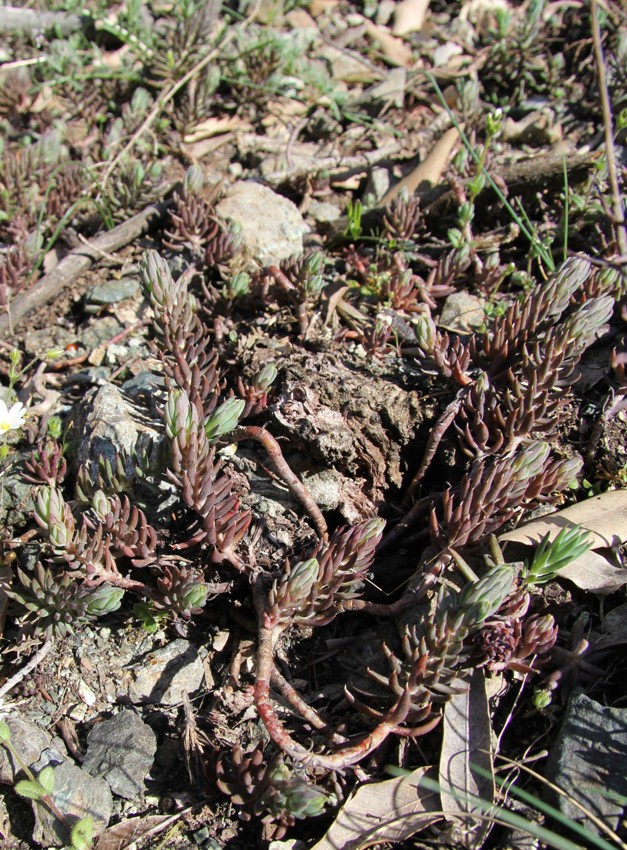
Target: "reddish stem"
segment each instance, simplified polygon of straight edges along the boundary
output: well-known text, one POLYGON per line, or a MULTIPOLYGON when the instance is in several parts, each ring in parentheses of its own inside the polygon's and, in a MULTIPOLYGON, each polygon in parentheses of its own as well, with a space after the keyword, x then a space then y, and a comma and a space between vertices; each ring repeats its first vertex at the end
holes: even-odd
POLYGON ((339 745, 346 743, 348 739, 333 730, 317 711, 304 700, 293 687, 279 672, 275 667, 272 672, 271 682, 277 688, 285 698, 300 715, 315 728, 323 732, 330 739, 332 743, 339 745))
POLYGON ((347 746, 331 754, 316 754, 305 748, 292 737, 284 727, 275 710, 270 697, 270 684, 274 667, 274 654, 277 641, 285 626, 281 624, 268 624, 266 614, 266 599, 261 582, 261 577, 258 577, 254 587, 255 602, 259 619, 259 642, 257 656, 257 678, 254 690, 254 697, 258 713, 271 738, 277 746, 293 759, 314 768, 333 771, 341 770, 350 766, 366 757, 383 743, 386 739, 405 719, 411 706, 411 694, 409 689, 405 688, 397 700, 372 732, 352 746, 347 746))
POLYGON ((248 439, 256 440, 262 444, 280 476, 293 494, 301 503, 311 517, 320 536, 324 542, 328 542, 328 531, 326 522, 320 509, 307 489, 294 473, 285 460, 278 442, 269 432, 258 426, 249 425, 237 428, 229 435, 229 439, 237 441, 248 439))
POLYGON ((425 451, 421 464, 414 476, 408 487, 403 500, 407 502, 411 497, 417 486, 426 473, 429 466, 445 433, 459 411, 462 401, 461 395, 458 395, 446 408, 430 432, 425 451))

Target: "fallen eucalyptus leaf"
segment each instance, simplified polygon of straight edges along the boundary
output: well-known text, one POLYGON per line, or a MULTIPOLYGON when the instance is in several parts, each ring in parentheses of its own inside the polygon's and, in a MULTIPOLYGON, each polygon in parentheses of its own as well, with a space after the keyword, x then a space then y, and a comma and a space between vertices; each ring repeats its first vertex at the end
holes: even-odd
POLYGON ((494 786, 492 760, 492 731, 485 679, 485 675, 481 669, 475 669, 467 681, 468 687, 460 693, 455 693, 445 706, 443 720, 443 733, 439 769, 440 793, 442 808, 447 817, 456 820, 453 840, 458 846, 475 849, 483 843, 490 828, 489 818, 468 816, 476 812, 480 813, 473 801, 478 797, 487 801, 494 800, 494 786))
POLYGON ((108 828, 97 837, 93 850, 125 850, 141 839, 150 836, 155 836, 180 819, 185 812, 184 810, 173 815, 152 815, 130 818, 108 828))
POLYGON ((435 768, 422 767, 410 773, 381 782, 360 786, 346 802, 324 837, 311 850, 361 850, 381 842, 395 842, 404 840, 422 830, 439 818, 440 801, 437 793, 419 787, 420 780, 426 775, 435 781, 437 774, 435 768))

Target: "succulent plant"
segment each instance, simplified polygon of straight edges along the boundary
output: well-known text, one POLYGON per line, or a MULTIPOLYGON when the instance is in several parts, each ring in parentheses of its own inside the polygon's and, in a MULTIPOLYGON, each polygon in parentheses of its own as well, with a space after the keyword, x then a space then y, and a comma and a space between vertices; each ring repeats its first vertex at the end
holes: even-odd
POLYGON ((233 750, 229 763, 224 756, 218 758, 215 770, 217 786, 223 793, 227 794, 235 805, 242 807, 241 816, 247 820, 260 816, 265 823, 272 823, 271 831, 266 832, 266 837, 280 838, 295 820, 319 816, 334 798, 316 785, 299 776, 291 770, 280 756, 269 760, 262 745, 258 744, 251 752, 245 755, 237 744, 233 750))
MULTIPOLYGON (((391 692, 397 700, 406 699, 408 707, 398 734, 416 736, 430 730, 439 718, 438 707, 455 692, 455 681, 468 657, 465 643, 471 634, 481 628, 482 624, 498 610, 510 592, 515 574, 509 565, 498 565, 491 568, 481 580, 467 585, 458 595, 442 586, 432 611, 416 626, 406 629, 402 639, 402 655, 396 653, 384 645, 383 649, 391 671, 388 677, 369 669, 368 674, 375 682, 391 692)), ((383 718, 383 713, 360 701, 351 695, 350 700, 363 712, 378 719, 383 718)))
POLYGON ((152 600, 156 610, 164 610, 184 619, 188 619, 201 612, 207 600, 208 594, 208 587, 199 574, 192 568, 166 564, 157 578, 157 587, 151 594, 152 600))
POLYGON ((27 473, 24 477, 26 481, 35 484, 47 484, 53 488, 59 487, 63 482, 67 471, 67 463, 63 455, 63 448, 54 440, 48 440, 39 444, 36 450, 32 452, 29 460, 25 461, 25 466, 27 473))
POLYGON ((268 595, 267 607, 264 615, 268 623, 292 623, 314 626, 328 623, 340 612, 345 601, 355 598, 373 561, 376 547, 381 538, 385 522, 379 519, 372 519, 348 529, 338 529, 316 558, 311 558, 292 567, 287 562, 281 579, 275 582, 268 595))
POLYGON ((21 619, 22 634, 29 634, 36 631, 40 634, 62 636, 74 633, 76 629, 100 615, 119 608, 123 591, 113 588, 93 589, 79 582, 59 569, 55 570, 45 567, 38 561, 32 575, 18 568, 17 575, 24 589, 20 590, 12 589, 7 591, 9 597, 21 604, 28 612, 21 619))

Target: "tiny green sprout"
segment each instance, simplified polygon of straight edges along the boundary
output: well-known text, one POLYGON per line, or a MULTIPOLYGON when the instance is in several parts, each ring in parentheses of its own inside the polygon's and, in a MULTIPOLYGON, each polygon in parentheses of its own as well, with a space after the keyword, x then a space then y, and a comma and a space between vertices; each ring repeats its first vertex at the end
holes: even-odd
POLYGON ((10 730, 8 724, 4 721, 0 721, 0 744, 6 744, 10 742, 11 735, 10 730))
POLYGON ((54 789, 54 768, 50 765, 41 770, 37 778, 26 780, 21 780, 15 784, 15 791, 22 797, 39 801, 52 794, 54 789))
POLYGON ((20 796, 38 801, 42 799, 42 797, 46 796, 46 792, 37 781, 23 780, 17 782, 14 789, 20 796))
POLYGON ((13 348, 10 353, 10 362, 8 370, 9 389, 12 390, 17 383, 24 375, 26 371, 26 367, 20 369, 21 355, 18 349, 13 348))
POLYGON ((447 234, 449 242, 453 248, 459 250, 464 246, 464 236, 461 230, 457 228, 450 228, 447 234))
POLYGON ((587 531, 579 526, 575 526, 562 529, 552 542, 548 533, 541 539, 532 560, 525 570, 523 577, 527 585, 538 585, 552 580, 557 577, 559 571, 591 548, 593 542, 591 537, 587 531))
POLYGON ((458 221, 461 226, 467 225, 473 220, 474 216, 474 204, 467 202, 463 202, 458 208, 458 221))
POLYGON ((44 359, 51 361, 55 361, 62 357, 65 353, 63 349, 48 349, 44 355, 44 359))
POLYGON ((362 230, 361 219, 362 221, 363 208, 360 201, 353 202, 350 198, 347 205, 347 227, 344 234, 355 240, 361 236, 362 230))
POLYGON ((186 194, 197 195, 202 191, 205 182, 204 173, 201 167, 197 164, 193 164, 188 169, 185 175, 184 182, 184 189, 186 194))
POLYGON ((184 592, 183 596, 184 606, 191 609, 202 608, 207 600, 208 590, 207 586, 203 584, 195 584, 184 592))
MULTIPOLYGON (((487 183, 486 177, 484 171, 478 171, 467 184, 466 188, 468 196, 472 198, 476 197, 485 187, 487 183)), ((473 217, 474 215, 474 205, 473 207, 473 217)))
POLYGON ((37 777, 40 784, 46 793, 47 794, 52 794, 54 790, 54 769, 52 766, 48 766, 43 768, 37 777))
POLYGON ((167 619, 168 615, 167 612, 157 612, 151 604, 152 603, 140 602, 133 605, 133 611, 140 620, 145 631, 151 634, 155 633, 167 619))
POLYGON ((540 711, 547 708, 552 703, 552 695, 550 690, 535 688, 533 696, 533 703, 535 708, 540 711))
POLYGON ((253 386, 257 392, 267 392, 276 379, 278 372, 274 363, 269 363, 256 374, 253 379, 253 386))
POLYGON ((87 609, 90 614, 101 615, 116 611, 120 608, 122 599, 125 593, 123 589, 110 586, 100 586, 89 595, 87 602, 87 609))
POLYGON ((224 297, 230 300, 234 300, 244 297, 250 293, 250 275, 245 272, 240 272, 235 274, 229 284, 225 286, 223 291, 224 297))
POLYGON ((89 850, 93 845, 93 818, 90 816, 86 816, 75 823, 71 832, 71 845, 74 850, 89 850))
POLYGON ((47 423, 47 430, 50 437, 56 440, 60 438, 62 434, 62 423, 61 419, 57 416, 51 416, 47 423))
POLYGON ((616 130, 619 131, 625 129, 627 126, 627 108, 623 108, 619 113, 616 119, 616 130))

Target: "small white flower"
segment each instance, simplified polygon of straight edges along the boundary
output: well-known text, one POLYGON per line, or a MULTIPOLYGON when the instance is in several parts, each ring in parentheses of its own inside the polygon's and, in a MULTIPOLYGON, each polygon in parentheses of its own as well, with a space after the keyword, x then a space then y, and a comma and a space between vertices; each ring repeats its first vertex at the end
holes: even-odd
POLYGON ((25 423, 26 415, 25 409, 23 404, 19 402, 14 403, 9 409, 4 400, 0 399, 0 434, 4 434, 11 430, 18 429, 25 423))

